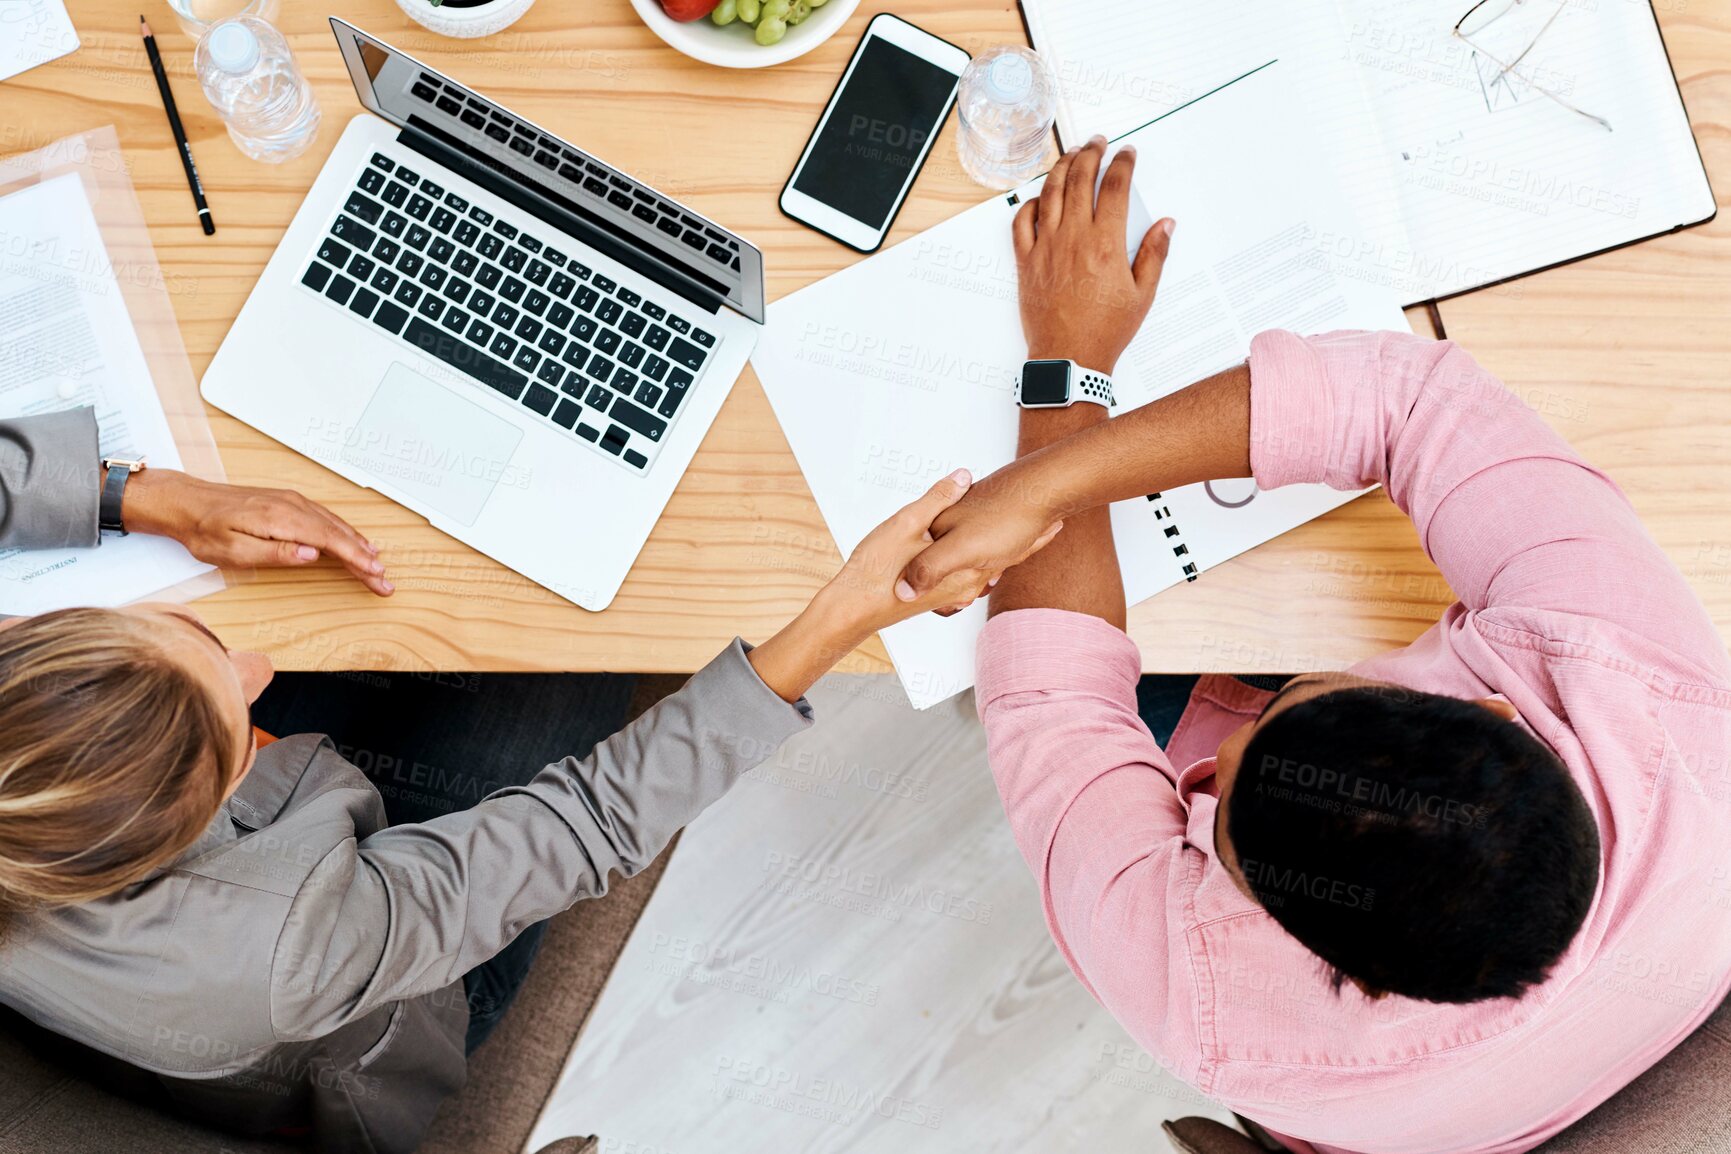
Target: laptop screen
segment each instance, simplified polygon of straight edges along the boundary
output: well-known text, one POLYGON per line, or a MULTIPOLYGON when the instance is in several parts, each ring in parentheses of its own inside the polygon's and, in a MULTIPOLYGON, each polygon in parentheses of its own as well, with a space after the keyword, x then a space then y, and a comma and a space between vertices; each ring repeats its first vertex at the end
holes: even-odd
POLYGON ((629 249, 636 256, 672 271, 761 323, 764 309, 761 253, 749 243, 657 191, 335 17, 331 22, 363 103, 396 125, 416 128, 497 170, 506 169, 521 182, 629 249))

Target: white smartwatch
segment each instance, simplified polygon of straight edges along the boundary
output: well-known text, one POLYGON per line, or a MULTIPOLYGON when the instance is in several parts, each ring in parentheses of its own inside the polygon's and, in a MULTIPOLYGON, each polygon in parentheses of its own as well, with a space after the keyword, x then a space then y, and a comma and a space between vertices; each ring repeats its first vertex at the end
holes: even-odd
POLYGON ((1109 408, 1115 403, 1111 379, 1108 374, 1085 368, 1070 360, 1028 360, 1024 364, 1017 386, 1017 404, 1025 408, 1066 408, 1080 402, 1093 403, 1109 408))

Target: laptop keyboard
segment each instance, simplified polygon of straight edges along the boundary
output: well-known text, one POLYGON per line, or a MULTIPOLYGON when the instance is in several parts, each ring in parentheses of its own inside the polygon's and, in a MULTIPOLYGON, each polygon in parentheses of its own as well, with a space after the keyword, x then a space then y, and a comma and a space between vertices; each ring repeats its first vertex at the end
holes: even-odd
POLYGON ((717 343, 717 337, 657 303, 377 152, 358 174, 352 189, 302 275, 302 284, 423 353, 442 361, 576 439, 640 472, 647 471, 717 343))

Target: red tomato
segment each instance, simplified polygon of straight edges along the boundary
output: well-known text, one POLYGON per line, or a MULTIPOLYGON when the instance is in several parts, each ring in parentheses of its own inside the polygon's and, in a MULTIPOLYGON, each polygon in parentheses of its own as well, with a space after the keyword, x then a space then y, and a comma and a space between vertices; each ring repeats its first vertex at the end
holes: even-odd
POLYGON ((693 21, 706 17, 719 4, 720 0, 660 0, 667 15, 676 21, 687 22, 693 21))

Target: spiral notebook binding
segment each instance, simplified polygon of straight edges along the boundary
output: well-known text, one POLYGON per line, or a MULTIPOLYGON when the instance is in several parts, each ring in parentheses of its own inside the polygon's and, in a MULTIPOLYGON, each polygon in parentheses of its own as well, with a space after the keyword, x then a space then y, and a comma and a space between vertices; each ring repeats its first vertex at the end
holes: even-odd
POLYGON ((1157 492, 1146 497, 1153 505, 1156 519, 1162 533, 1182 569, 1186 582, 1194 582, 1199 577, 1199 568, 1192 559, 1180 529, 1168 505, 1164 502, 1162 493, 1157 492))

